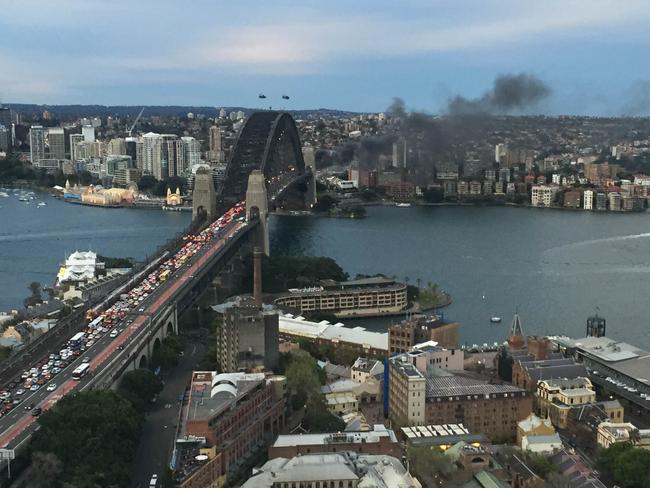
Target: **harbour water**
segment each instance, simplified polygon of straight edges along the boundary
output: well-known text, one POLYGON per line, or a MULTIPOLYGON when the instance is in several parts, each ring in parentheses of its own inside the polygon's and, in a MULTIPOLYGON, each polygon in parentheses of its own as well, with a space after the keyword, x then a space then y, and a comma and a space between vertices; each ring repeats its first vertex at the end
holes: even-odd
MULTIPOLYGON (((650 293, 650 214, 605 214, 517 208, 477 207, 369 207, 367 219, 358 220, 287 216, 271 217, 271 253, 332 256, 353 278, 356 273, 370 274, 381 273, 424 286, 431 281, 452 294, 453 304, 443 310, 446 317, 462 322, 461 339, 470 344, 503 340, 515 309, 519 310, 526 334, 554 334, 583 335, 586 317, 598 308, 608 322, 608 335, 650 348, 648 297, 650 293), (502 324, 490 324, 491 316, 503 317, 502 324)), ((34 201, 21 203, 15 195, 0 198, 0 311, 18 307, 29 293, 27 286, 32 280, 51 285, 59 265, 71 251, 90 249, 107 256, 129 256, 140 260, 185 227, 191 218, 188 213, 119 209, 105 209, 69 205, 42 193, 34 201), (42 200, 47 206, 36 206, 42 200)), ((393 319, 366 319, 359 325, 383 331, 393 319)))
MULTIPOLYGON (((409 208, 369 207, 367 219, 356 220, 297 217, 273 217, 271 230, 272 253, 324 255, 334 258, 353 278, 356 273, 371 274, 379 272, 418 284, 436 283, 451 294, 454 303, 443 311, 447 318, 458 320, 462 324, 461 338, 470 345, 503 340, 515 311, 519 309, 525 334, 563 334, 583 337, 586 318, 598 309, 607 320, 608 335, 649 348, 650 246, 650 214, 599 214, 588 212, 492 207, 413 207, 409 208), (503 317, 502 324, 490 324, 491 316, 503 317)), ((373 329, 386 330, 386 320, 364 319, 360 325, 373 329)))
POLYGON ((48 194, 36 192, 34 200, 20 201, 11 190, 8 197, 0 196, 0 312, 21 307, 23 301, 30 293, 27 287, 34 280, 48 286, 53 284, 59 266, 71 252, 78 250, 92 250, 102 255, 117 257, 130 257, 141 260, 186 227, 190 221, 192 215, 184 212, 166 212, 158 210, 136 210, 120 208, 102 208, 71 205, 54 198, 48 194), (39 201, 46 204, 39 207, 39 201))

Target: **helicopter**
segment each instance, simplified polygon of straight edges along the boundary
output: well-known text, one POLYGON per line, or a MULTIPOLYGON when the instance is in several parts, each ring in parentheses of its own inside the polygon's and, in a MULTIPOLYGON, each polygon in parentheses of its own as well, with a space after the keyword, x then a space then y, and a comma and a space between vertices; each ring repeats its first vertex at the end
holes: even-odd
POLYGON ((266 95, 262 94, 259 94, 258 97, 260 99, 265 99, 267 98, 266 95))
POLYGON ((291 98, 287 95, 282 95, 282 99, 287 100, 288 100, 291 98))

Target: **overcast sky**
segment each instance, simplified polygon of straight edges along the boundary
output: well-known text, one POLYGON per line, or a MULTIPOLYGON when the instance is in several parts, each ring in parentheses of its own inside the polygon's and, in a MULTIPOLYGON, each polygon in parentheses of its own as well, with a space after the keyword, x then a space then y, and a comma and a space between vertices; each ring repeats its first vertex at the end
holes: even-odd
POLYGON ((527 72, 537 76, 549 84, 554 92, 535 112, 597 115, 650 114, 650 35, 650 0, 543 0, 410 0, 328 0, 310 1, 266 0, 262 1, 232 0, 0 0, 0 97, 4 102, 155 105, 259 106, 258 93, 267 94, 266 104, 295 108, 325 107, 361 111, 383 111, 395 95, 403 98, 409 108, 442 114, 447 100, 457 94, 473 98, 488 89, 498 74, 527 72), (291 95, 291 100, 283 103, 281 94, 291 95))

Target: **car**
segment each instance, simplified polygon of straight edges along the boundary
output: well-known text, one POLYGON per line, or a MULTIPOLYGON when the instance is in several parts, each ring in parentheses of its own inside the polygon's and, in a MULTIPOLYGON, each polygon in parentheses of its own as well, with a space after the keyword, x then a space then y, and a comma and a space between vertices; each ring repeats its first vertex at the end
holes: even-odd
POLYGON ((52 392, 53 391, 57 388, 57 384, 55 383, 50 383, 46 388, 48 392, 52 392))
POLYGON ((145 308, 144 307, 140 307, 138 311, 140 312, 144 312, 145 308))
POLYGON ((158 481, 158 476, 157 474, 153 474, 150 480, 149 486, 150 488, 154 488, 157 487, 158 481))
POLYGON ((28 411, 33 409, 35 406, 35 404, 33 403, 29 403, 31 404, 25 405, 24 410, 28 411))
POLYGON ((19 396, 24 394, 25 393, 25 389, 21 387, 22 388, 18 388, 14 393, 15 395, 19 396))
POLYGON ((61 372, 61 368, 59 367, 55 367, 51 370, 51 374, 54 375, 55 375, 61 372))
POLYGON ((89 357, 85 357, 82 359, 82 363, 90 363, 90 361, 91 361, 89 357))
POLYGON ((42 410, 40 407, 36 407, 31 411, 31 415, 35 417, 39 416, 42 412, 42 410))
POLYGON ((40 387, 40 385, 36 383, 37 384, 32 384, 31 388, 30 386, 30 391, 37 391, 40 387))
POLYGON ((116 330, 112 330, 110 334, 110 338, 114 338, 113 339, 117 337, 118 333, 118 331, 116 330))

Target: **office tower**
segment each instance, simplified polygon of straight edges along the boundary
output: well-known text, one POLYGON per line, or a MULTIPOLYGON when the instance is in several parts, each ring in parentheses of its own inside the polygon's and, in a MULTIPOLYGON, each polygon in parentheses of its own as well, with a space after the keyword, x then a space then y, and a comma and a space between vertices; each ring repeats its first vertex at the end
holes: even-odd
POLYGON ((407 168, 407 141, 403 138, 393 143, 393 167, 398 167, 407 168))
POLYGON ((211 126, 209 132, 209 150, 211 154, 209 159, 213 159, 215 154, 218 154, 222 149, 222 142, 221 131, 219 126, 211 126))
POLYGON ((161 153, 159 171, 154 166, 154 176, 158 179, 165 179, 165 178, 179 175, 179 168, 184 168, 184 150, 182 142, 176 135, 170 134, 163 134, 161 137, 161 153))
POLYGON ((3 125, 0 124, 0 152, 4 152, 8 151, 10 145, 9 143, 11 135, 10 131, 3 125))
POLYGON ((41 160, 45 158, 45 129, 41 126, 32 126, 29 133, 30 147, 30 160, 32 164, 36 163, 41 160))
POLYGON ((125 139, 121 138, 114 138, 108 143, 107 148, 107 155, 125 155, 127 154, 126 150, 126 146, 125 139))
POLYGON ((162 138, 159 134, 150 132, 142 136, 143 145, 142 150, 142 169, 144 174, 151 174, 158 178, 159 178, 154 171, 155 166, 157 172, 160 176, 161 170, 160 166, 162 138))
POLYGON ((63 128, 50 128, 48 132, 49 159, 65 159, 65 132, 63 128))
POLYGON ((0 106, 0 126, 4 126, 7 131, 8 139, 8 145, 9 147, 13 145, 13 130, 12 123, 13 123, 11 110, 7 107, 0 106))
POLYGON ((223 119, 226 118, 227 113, 225 109, 223 108, 221 108, 219 112, 219 118, 223 119))
POLYGON ((90 142, 94 142, 95 140, 95 128, 91 125, 84 125, 82 128, 82 133, 84 137, 84 140, 90 142))
POLYGON ((200 163, 201 159, 201 146, 199 141, 192 137, 182 137, 181 140, 183 145, 184 159, 183 164, 178 166, 177 169, 178 173, 181 174, 187 169, 192 167, 194 165, 200 163))
POLYGON ((495 146, 495 162, 500 163, 505 163, 504 159, 507 153, 507 148, 505 144, 501 143, 495 146))
POLYGON ((77 144, 84 141, 84 137, 83 134, 70 134, 69 138, 70 146, 70 160, 75 161, 79 158, 76 152, 76 148, 77 144))

